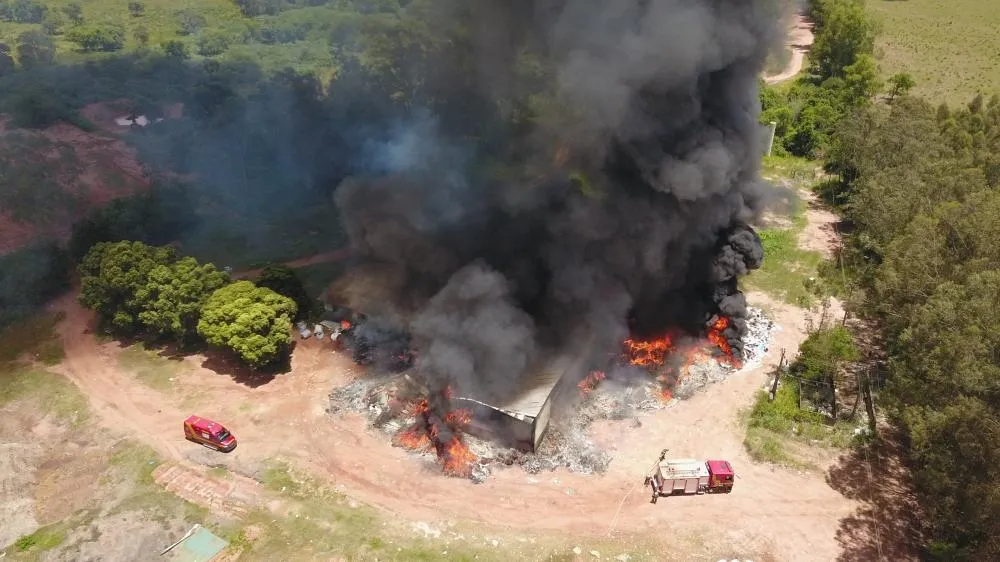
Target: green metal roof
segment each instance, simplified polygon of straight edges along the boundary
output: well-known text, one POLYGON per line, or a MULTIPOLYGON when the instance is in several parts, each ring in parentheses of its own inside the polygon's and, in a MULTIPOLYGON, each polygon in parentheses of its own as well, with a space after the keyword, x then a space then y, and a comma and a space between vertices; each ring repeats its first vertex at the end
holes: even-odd
POLYGON ((228 546, 227 542, 210 532, 207 528, 201 527, 190 537, 174 549, 171 553, 174 557, 170 558, 172 562, 208 562, 222 551, 228 546))

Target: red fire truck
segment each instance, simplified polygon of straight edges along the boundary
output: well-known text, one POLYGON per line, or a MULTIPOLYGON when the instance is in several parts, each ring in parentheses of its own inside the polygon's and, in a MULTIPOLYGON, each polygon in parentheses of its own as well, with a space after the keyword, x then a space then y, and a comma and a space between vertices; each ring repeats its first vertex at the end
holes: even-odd
POLYGON ((686 494, 719 493, 730 493, 734 484, 735 474, 730 462, 723 460, 707 460, 685 459, 665 460, 667 450, 664 450, 651 473, 645 478, 645 485, 649 485, 652 490, 651 502, 655 504, 659 497, 686 494))
POLYGON ((200 444, 209 448, 224 452, 229 452, 236 448, 237 442, 236 438, 222 425, 206 418, 192 415, 184 421, 184 433, 187 440, 200 444))

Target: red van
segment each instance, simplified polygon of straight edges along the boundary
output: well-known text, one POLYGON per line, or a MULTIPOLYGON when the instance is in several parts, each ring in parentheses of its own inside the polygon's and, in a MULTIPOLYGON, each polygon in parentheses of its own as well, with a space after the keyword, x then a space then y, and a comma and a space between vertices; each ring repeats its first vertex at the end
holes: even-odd
POLYGON ((190 441, 203 445, 209 448, 224 452, 229 452, 236 448, 237 442, 236 438, 223 426, 209 419, 197 416, 191 416, 184 421, 184 428, 185 438, 190 441))

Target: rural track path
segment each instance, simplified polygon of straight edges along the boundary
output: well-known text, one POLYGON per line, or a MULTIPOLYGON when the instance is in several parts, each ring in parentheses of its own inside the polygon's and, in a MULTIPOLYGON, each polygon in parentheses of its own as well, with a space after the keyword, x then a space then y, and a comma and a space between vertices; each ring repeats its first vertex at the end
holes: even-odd
MULTIPOLYGON (((808 551, 814 559, 835 560, 842 550, 835 537, 839 522, 856 510, 859 503, 834 491, 819 472, 803 472, 754 463, 746 454, 738 412, 752 404, 754 393, 765 383, 783 348, 792 355, 806 336, 807 312, 760 294, 750 294, 750 304, 764 307, 781 327, 761 365, 740 372, 667 409, 643 417, 641 429, 626 421, 596 422, 590 431, 594 440, 608 449, 614 459, 605 475, 574 474, 564 470, 530 476, 519 469, 497 470, 484 485, 444 476, 432 461, 418 459, 367 429, 363 415, 327 414, 327 392, 364 374, 349 359, 315 340, 300 341, 293 355, 291 371, 263 384, 250 384, 241 372, 216 366, 200 355, 185 357, 177 386, 191 391, 192 396, 163 393, 145 386, 118 363, 119 343, 98 341, 90 329, 93 317, 69 294, 53 305, 67 314, 59 329, 66 349, 66 361, 56 369, 82 389, 103 423, 141 439, 171 463, 203 470, 188 459, 194 446, 183 439, 180 423, 188 413, 203 413, 228 425, 240 440, 240 446, 224 459, 227 466, 283 459, 318 476, 354 498, 407 521, 467 521, 523 532, 553 532, 581 538, 606 536, 612 520, 617 531, 666 538, 677 532, 703 533, 725 519, 727 532, 760 542, 779 559, 794 559, 808 551), (725 458, 737 465, 740 479, 733 493, 725 496, 672 498, 652 506, 646 493, 630 493, 663 447, 679 456, 725 458)), ((197 501, 200 492, 210 491, 207 503, 221 510, 211 484, 196 481, 172 486, 197 501)), ((812 213, 807 220, 830 220, 831 215, 812 213)), ((322 259, 336 259, 343 254, 330 252, 322 259)))
POLYGON ((770 85, 778 84, 792 79, 798 75, 801 71, 805 60, 805 56, 814 41, 813 24, 807 20, 803 14, 796 14, 792 19, 792 23, 786 43, 787 47, 791 49, 791 56, 785 68, 777 74, 764 76, 765 82, 770 85))

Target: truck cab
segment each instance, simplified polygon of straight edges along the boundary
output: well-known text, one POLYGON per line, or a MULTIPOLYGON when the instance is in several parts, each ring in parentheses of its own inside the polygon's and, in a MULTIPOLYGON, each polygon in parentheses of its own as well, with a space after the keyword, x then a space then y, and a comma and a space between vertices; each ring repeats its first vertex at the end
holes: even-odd
POLYGON ((730 493, 733 487, 735 474, 731 465, 726 460, 707 460, 706 465, 710 475, 707 489, 709 493, 730 493))
POLYGON ((184 421, 184 431, 186 439, 218 451, 229 452, 236 448, 237 442, 236 438, 222 425, 209 419, 198 416, 191 416, 184 421))

